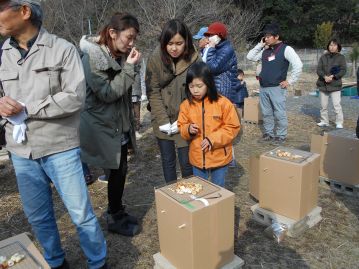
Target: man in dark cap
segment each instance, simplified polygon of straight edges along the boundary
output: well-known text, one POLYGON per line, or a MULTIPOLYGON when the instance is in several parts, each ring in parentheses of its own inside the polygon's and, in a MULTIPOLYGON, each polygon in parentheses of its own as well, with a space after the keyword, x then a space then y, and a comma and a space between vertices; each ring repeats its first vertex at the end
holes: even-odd
POLYGON ((76 48, 71 43, 48 33, 42 26, 42 12, 40 1, 30 0, 0 1, 0 35, 9 37, 2 46, 2 62, 0 72, 0 79, 5 96, 0 99, 0 116, 7 118, 10 123, 6 125, 6 148, 11 154, 11 159, 15 170, 18 187, 25 213, 37 238, 44 250, 44 256, 51 268, 64 269, 69 268, 61 243, 54 213, 51 182, 62 199, 77 229, 81 247, 86 257, 90 269, 106 268, 106 244, 102 231, 92 207, 85 182, 80 159, 78 130, 81 110, 83 106, 85 94, 85 81, 82 63, 76 48))
POLYGON ((272 142, 277 145, 282 144, 286 141, 288 125, 286 111, 286 90, 288 86, 294 84, 298 79, 302 71, 302 63, 299 57, 296 53, 293 48, 283 43, 280 38, 280 29, 277 24, 273 23, 265 26, 263 32, 264 36, 258 44, 248 53, 247 58, 253 61, 257 61, 261 60, 262 64, 262 68, 259 75, 260 89, 260 105, 263 116, 263 121, 264 133, 261 141, 265 141, 272 142), (287 80, 287 74, 290 63, 292 66, 291 76, 287 80), (274 134, 275 121, 277 125, 276 132, 274 134))

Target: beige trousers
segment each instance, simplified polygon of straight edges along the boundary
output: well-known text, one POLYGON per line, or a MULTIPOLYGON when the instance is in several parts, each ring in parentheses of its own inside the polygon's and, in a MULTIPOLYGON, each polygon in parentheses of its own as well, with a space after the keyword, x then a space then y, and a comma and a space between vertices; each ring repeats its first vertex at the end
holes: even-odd
POLYGON ((321 109, 320 112, 321 118, 321 122, 323 122, 329 125, 328 107, 329 97, 331 97, 334 109, 336 115, 336 119, 335 123, 343 125, 343 114, 341 104, 340 105, 341 99, 341 91, 336 91, 334 92, 320 92, 321 109))

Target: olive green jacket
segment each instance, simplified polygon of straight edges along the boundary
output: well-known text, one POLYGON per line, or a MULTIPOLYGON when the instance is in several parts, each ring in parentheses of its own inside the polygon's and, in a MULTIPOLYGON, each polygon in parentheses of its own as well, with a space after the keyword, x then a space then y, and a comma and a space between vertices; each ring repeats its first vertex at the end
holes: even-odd
POLYGON ((339 91, 342 90, 342 78, 346 73, 346 63, 344 55, 337 53, 325 53, 320 57, 317 68, 317 72, 318 76, 317 85, 320 91, 327 92, 339 91), (325 82, 324 76, 329 76, 334 74, 334 79, 329 83, 325 82))
POLYGON ((157 47, 149 58, 146 70, 146 89, 149 102, 151 109, 151 114, 153 130, 156 137, 160 139, 172 140, 176 142, 177 147, 183 147, 188 146, 188 142, 181 137, 179 133, 170 136, 160 131, 159 126, 169 123, 173 123, 177 120, 179 112, 179 107, 182 101, 186 99, 185 90, 185 85, 187 70, 195 61, 201 61, 201 58, 196 51, 188 62, 182 59, 175 64, 173 62, 169 65, 165 65, 161 59, 160 47, 157 47))
POLYGON ((128 132, 130 135, 130 141, 135 149, 135 139, 133 114, 131 104, 131 93, 132 87, 140 87, 140 80, 139 71, 135 65, 131 64, 125 63, 125 59, 119 64, 110 56, 105 46, 101 46, 96 43, 97 38, 91 37, 83 37, 80 42, 80 47, 83 54, 82 58, 87 86, 85 108, 81 114, 80 127, 80 136, 81 158, 86 163, 106 169, 118 169, 121 158, 121 139, 124 133, 128 132))

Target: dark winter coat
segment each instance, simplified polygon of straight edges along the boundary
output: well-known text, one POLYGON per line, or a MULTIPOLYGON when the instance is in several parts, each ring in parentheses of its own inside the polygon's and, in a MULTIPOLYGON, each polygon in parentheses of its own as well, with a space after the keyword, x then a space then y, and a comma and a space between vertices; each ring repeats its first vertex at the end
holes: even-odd
POLYGON ((240 88, 240 82, 237 78, 238 74, 237 60, 235 52, 232 46, 228 40, 224 40, 217 45, 213 48, 209 48, 207 56, 206 62, 209 68, 215 77, 215 81, 216 87, 219 93, 223 95, 232 101, 232 103, 239 103, 238 92, 240 88))
POLYGON ((189 67, 196 61, 201 61, 201 58, 196 51, 188 62, 181 58, 175 65, 172 61, 169 65, 164 64, 161 58, 161 54, 160 47, 157 47, 149 58, 146 70, 146 89, 151 111, 152 124, 154 133, 157 138, 162 139, 175 141, 177 147, 183 147, 188 146, 188 142, 181 137, 179 133, 169 136, 159 130, 159 126, 177 121, 180 105, 186 97, 185 92, 185 87, 186 75, 189 67))
POLYGON ((240 83, 240 86, 238 91, 237 92, 237 99, 236 104, 239 105, 243 104, 244 103, 244 99, 248 97, 249 96, 248 94, 247 85, 246 87, 246 82, 243 82, 243 84, 240 83))
POLYGON ((317 72, 318 76, 317 85, 320 91, 326 92, 330 92, 339 91, 342 89, 342 78, 346 73, 346 63, 344 55, 337 53, 326 53, 320 57, 317 68, 317 72), (329 83, 325 82, 324 76, 329 76, 334 75, 333 80, 329 83))
POLYGON ((110 56, 105 46, 96 43, 97 38, 90 38, 83 37, 80 43, 80 47, 83 53, 82 59, 87 83, 85 110, 81 113, 80 128, 80 137, 81 157, 84 162, 91 165, 107 169, 118 169, 121 158, 121 150, 123 133, 129 133, 130 141, 134 149, 136 148, 135 142, 134 121, 131 105, 131 92, 134 87, 139 87, 140 80, 138 66, 124 62, 120 64, 110 56))

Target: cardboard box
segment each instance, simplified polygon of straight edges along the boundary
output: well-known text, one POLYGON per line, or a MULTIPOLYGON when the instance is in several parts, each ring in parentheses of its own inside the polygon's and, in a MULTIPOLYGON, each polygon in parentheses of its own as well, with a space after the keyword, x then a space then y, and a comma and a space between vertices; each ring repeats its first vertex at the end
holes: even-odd
POLYGON ((311 151, 317 153, 321 154, 320 165, 320 175, 327 178, 352 185, 356 185, 359 184, 359 139, 357 139, 353 131, 341 129, 340 130, 336 130, 326 133, 322 136, 318 135, 312 135, 311 144, 311 151))
POLYGON ((260 156, 258 155, 254 155, 256 156, 251 156, 249 162, 249 192, 255 199, 259 200, 259 181, 260 161, 260 156))
POLYGON ((5 256, 9 259, 14 253, 25 254, 25 259, 21 261, 18 265, 14 265, 14 268, 20 267, 23 268, 31 268, 46 269, 50 269, 50 267, 45 260, 42 255, 29 238, 25 233, 23 233, 13 237, 0 241, 0 256, 5 256))
POLYGON ((318 188, 319 166, 320 158, 319 154, 312 153, 283 147, 279 147, 271 151, 263 154, 260 156, 260 167, 259 204, 261 208, 271 211, 294 220, 300 220, 306 216, 311 210, 317 206, 318 192, 318 188), (292 160, 288 158, 283 158, 276 155, 277 149, 286 152, 291 152, 292 154, 305 157, 297 160, 292 160))
POLYGON ((311 140, 310 151, 313 153, 322 154, 322 153, 323 135, 318 135, 312 134, 311 140))
POLYGON ((180 202, 169 195, 168 186, 163 187, 155 190, 155 194, 160 248, 161 255, 167 259, 172 265, 178 269, 192 269, 203 268, 210 269, 219 268, 231 262, 234 258, 234 193, 196 177, 191 177, 185 181, 196 180, 202 184, 209 184, 215 187, 216 191, 202 197, 208 202, 207 206, 202 202, 198 200, 194 200, 187 202, 180 202))
POLYGON ((252 122, 259 123, 262 121, 262 116, 259 103, 259 97, 249 97, 244 99, 244 118, 243 116, 244 121, 248 121, 252 122))

